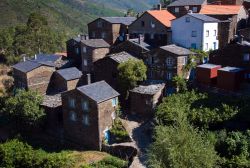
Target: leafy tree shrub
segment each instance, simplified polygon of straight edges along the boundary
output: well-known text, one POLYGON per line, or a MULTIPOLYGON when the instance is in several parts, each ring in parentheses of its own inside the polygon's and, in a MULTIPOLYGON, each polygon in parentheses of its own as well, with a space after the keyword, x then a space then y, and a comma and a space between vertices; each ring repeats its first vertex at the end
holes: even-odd
POLYGON ((109 156, 98 162, 90 165, 93 168, 98 168, 96 167, 101 168, 126 168, 128 164, 128 162, 115 157, 109 156))
POLYGON ((130 137, 128 133, 123 126, 121 121, 118 119, 117 118, 114 122, 114 123, 111 130, 110 131, 112 138, 115 143, 125 142, 130 141, 130 137))
POLYGON ((12 140, 0 145, 0 167, 13 168, 68 168, 72 167, 73 163, 73 160, 65 152, 59 153, 46 153, 45 151, 39 150, 34 150, 32 147, 25 143, 21 142, 17 140, 12 140))
POLYGON ((18 90, 16 95, 7 99, 5 103, 5 107, 4 110, 7 115, 14 121, 15 121, 18 127, 16 128, 32 127, 37 126, 42 123, 45 114, 43 110, 40 106, 42 102, 42 96, 38 95, 36 92, 32 91, 18 90))
POLYGON ((185 167, 200 168, 211 168, 215 166, 218 158, 215 151, 213 145, 205 138, 205 136, 190 126, 187 122, 184 121, 176 126, 157 126, 155 130, 155 142, 153 142, 149 150, 148 157, 148 164, 150 168, 180 168, 185 167))

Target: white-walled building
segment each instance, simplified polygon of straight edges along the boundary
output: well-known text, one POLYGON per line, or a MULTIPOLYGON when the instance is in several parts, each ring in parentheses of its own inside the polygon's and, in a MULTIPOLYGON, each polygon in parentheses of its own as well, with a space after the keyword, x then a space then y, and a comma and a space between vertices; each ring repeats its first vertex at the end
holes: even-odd
POLYGON ((188 14, 181 17, 172 21, 172 39, 173 43, 186 48, 200 49, 201 50, 206 51, 218 49, 218 39, 217 35, 218 31, 218 24, 219 20, 202 14, 192 13, 188 13, 188 14))

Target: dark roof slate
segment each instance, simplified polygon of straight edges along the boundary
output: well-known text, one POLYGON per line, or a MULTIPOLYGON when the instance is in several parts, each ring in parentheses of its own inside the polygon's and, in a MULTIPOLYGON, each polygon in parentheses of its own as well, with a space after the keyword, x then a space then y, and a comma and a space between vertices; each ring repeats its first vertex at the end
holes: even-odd
POLYGON ((81 42, 87 46, 97 48, 107 48, 111 46, 104 40, 102 39, 89 39, 87 40, 81 40, 81 42))
POLYGON ((136 39, 129 39, 130 42, 142 48, 147 51, 151 51, 149 50, 154 49, 152 48, 154 47, 149 44, 143 41, 142 40, 139 44, 139 39, 138 38, 136 39))
POLYGON ((134 21, 136 20, 136 17, 100 17, 105 20, 106 20, 106 21, 111 23, 114 24, 123 24, 128 26, 129 25, 134 21))
POLYGON ((137 58, 128 53, 124 51, 122 52, 109 55, 108 56, 108 57, 118 63, 122 63, 128 61, 129 59, 138 60, 137 58))
POLYGON ((177 55, 181 55, 179 56, 185 55, 196 54, 188 49, 175 45, 176 44, 170 44, 172 45, 168 45, 160 47, 161 49, 177 55))
POLYGON ((83 73, 76 68, 77 67, 71 67, 73 68, 69 68, 58 70, 57 69, 57 73, 61 76, 66 80, 69 81, 67 80, 72 80, 81 78, 82 74, 83 73))
POLYGON ((154 84, 145 86, 141 85, 137 87, 133 88, 135 89, 130 90, 130 92, 133 92, 142 94, 153 95, 157 93, 159 91, 163 89, 164 89, 165 85, 166 84, 163 83, 159 84, 154 84))
POLYGON ((30 72, 32 70, 41 66, 41 64, 34 62, 30 61, 26 61, 24 62, 20 62, 14 65, 13 68, 25 73, 30 72))
POLYGON ((101 82, 98 82, 87 85, 82 86, 77 88, 79 91, 87 96, 98 103, 100 103, 102 102, 113 98, 119 96, 119 93, 116 91, 109 85, 104 81, 99 81, 101 82))
POLYGON ((196 18, 205 22, 219 22, 221 21, 217 19, 203 14, 193 13, 189 13, 187 14, 195 18, 196 18))
POLYGON ((197 5, 202 5, 207 3, 207 0, 177 0, 173 2, 168 5, 168 7, 175 6, 182 6, 197 5))
POLYGON ((56 66, 56 62, 61 59, 61 56, 57 55, 42 54, 38 54, 36 57, 38 58, 34 59, 31 59, 30 61, 42 64, 42 65, 46 65, 55 67, 56 66))

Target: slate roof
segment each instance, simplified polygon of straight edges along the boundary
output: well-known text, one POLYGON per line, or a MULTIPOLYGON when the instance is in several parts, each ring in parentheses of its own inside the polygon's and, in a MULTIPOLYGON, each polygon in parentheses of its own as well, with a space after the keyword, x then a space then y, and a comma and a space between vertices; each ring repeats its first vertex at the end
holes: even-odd
POLYGON ((87 85, 82 86, 77 88, 79 91, 87 96, 98 103, 100 103, 102 102, 113 98, 119 96, 119 93, 116 91, 109 85, 104 81, 99 81, 101 82, 98 82, 87 85))
POLYGON ((109 48, 110 46, 105 40, 101 39, 89 39, 87 40, 81 40, 82 43, 90 47, 99 48, 109 48))
POLYGON ((193 13, 188 13, 188 15, 203 21, 206 22, 219 22, 221 21, 217 19, 203 14, 193 13))
POLYGON ((214 15, 237 15, 241 9, 243 7, 240 5, 203 5, 199 13, 201 14, 214 15))
POLYGON ((177 0, 173 2, 168 5, 168 7, 177 6, 182 6, 197 5, 202 5, 207 3, 207 0, 177 0))
POLYGON ((178 46, 174 44, 170 44, 172 45, 168 45, 160 47, 162 49, 171 53, 182 56, 183 55, 185 55, 196 54, 188 49, 181 47, 178 46))
POLYGON ((29 59, 28 58, 25 62, 21 62, 14 65, 13 68, 17 69, 25 73, 30 72, 30 71, 43 65, 53 67, 60 67, 67 63, 67 61, 65 61, 61 60, 61 56, 57 55, 39 54, 37 55, 36 56, 36 60, 35 58, 29 59))
POLYGON ((13 68, 25 73, 32 71, 32 70, 37 68, 41 66, 41 64, 34 62, 30 61, 26 61, 24 62, 20 62, 14 65, 13 68))
POLYGON ((103 19, 113 24, 123 24, 128 26, 129 25, 134 21, 136 20, 136 17, 100 17, 103 19))
POLYGON ((71 80, 78 79, 82 76, 82 72, 77 69, 76 67, 71 67, 73 68, 69 68, 58 70, 57 69, 57 73, 61 76, 66 80, 68 81, 71 80))
POLYGON ((124 51, 122 52, 113 54, 109 55, 108 54, 109 58, 110 58, 116 62, 118 63, 122 63, 128 61, 129 59, 138 60, 137 58, 128 53, 124 51))
POLYGON ((233 72, 239 72, 243 70, 241 68, 233 67, 224 67, 218 70, 220 71, 233 72))
POLYGON ((157 20, 163 24, 163 25, 167 27, 171 27, 171 20, 175 19, 176 17, 166 10, 148 10, 147 13, 148 13, 152 16, 157 20))
POLYGON ((221 67, 221 65, 209 64, 201 64, 203 65, 199 65, 196 67, 202 68, 211 69, 221 67))
POLYGON ((55 108, 63 105, 62 104, 61 94, 56 94, 54 95, 46 95, 43 97, 43 101, 41 105, 47 107, 51 108, 55 108))
POLYGON ((142 48, 147 51, 151 51, 149 50, 154 49, 152 48, 154 47, 149 44, 143 41, 140 43, 138 42, 138 38, 136 39, 129 39, 128 41, 142 48))
POLYGON ((165 86, 165 84, 163 83, 161 84, 157 84, 149 85, 145 86, 141 85, 131 90, 131 92, 133 92, 143 94, 153 95, 157 93, 158 91, 162 90, 165 86))

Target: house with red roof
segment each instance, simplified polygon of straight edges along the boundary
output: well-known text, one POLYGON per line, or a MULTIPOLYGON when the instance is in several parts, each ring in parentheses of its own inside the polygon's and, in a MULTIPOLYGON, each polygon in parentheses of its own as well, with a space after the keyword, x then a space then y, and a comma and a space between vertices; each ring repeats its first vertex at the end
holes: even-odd
POLYGON ((144 37, 144 41, 150 44, 153 44, 159 46, 165 45, 170 43, 171 41, 171 30, 170 32, 171 26, 171 20, 175 19, 175 16, 170 13, 166 10, 150 10, 145 12, 132 23, 129 27, 129 31, 130 37, 135 38, 139 37, 139 35, 143 35, 144 37))
POLYGON ((202 14, 209 15, 207 16, 213 17, 220 20, 220 22, 218 26, 218 34, 219 46, 220 48, 226 46, 234 37, 238 30, 245 28, 246 24, 246 21, 248 17, 247 11, 245 9, 242 5, 203 5, 199 13, 202 14))

